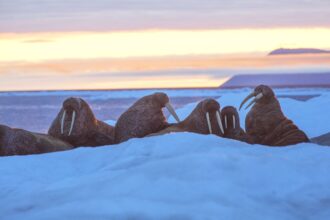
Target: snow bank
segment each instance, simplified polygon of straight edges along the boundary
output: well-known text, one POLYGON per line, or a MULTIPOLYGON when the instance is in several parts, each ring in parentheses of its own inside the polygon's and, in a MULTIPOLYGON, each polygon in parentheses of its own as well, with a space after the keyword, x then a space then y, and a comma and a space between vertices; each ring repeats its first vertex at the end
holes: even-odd
POLYGON ((5 157, 0 159, 0 206, 1 216, 8 219, 208 219, 330 219, 330 177, 328 171, 330 164, 330 148, 309 144, 301 144, 293 147, 279 148, 270 148, 257 145, 250 145, 232 140, 219 138, 212 135, 202 135, 187 133, 177 133, 162 136, 131 140, 120 145, 95 148, 79 148, 74 150, 40 155, 5 157))

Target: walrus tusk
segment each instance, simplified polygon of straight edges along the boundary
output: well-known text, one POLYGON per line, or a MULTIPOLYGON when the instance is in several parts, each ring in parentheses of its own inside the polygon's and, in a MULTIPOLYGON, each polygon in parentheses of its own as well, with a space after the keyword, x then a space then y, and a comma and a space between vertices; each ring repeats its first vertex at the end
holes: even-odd
POLYGON ((66 111, 64 110, 61 120, 61 126, 60 124, 61 128, 61 134, 65 133, 64 132, 64 122, 66 114, 66 111))
POLYGON ((72 114, 72 119, 69 132, 68 136, 70 136, 74 125, 76 112, 74 110, 72 114))
POLYGON ((223 134, 224 134, 224 130, 220 116, 219 110, 218 112, 217 110, 216 115, 217 121, 220 129, 222 133, 223 134))
POLYGON ((253 104, 259 99, 263 97, 263 94, 261 93, 259 93, 247 106, 245 109, 249 108, 252 104, 253 104))
POLYGON ((241 110, 242 106, 251 98, 255 96, 255 92, 253 92, 247 96, 242 102, 240 105, 239 110, 241 110))
POLYGON ((212 135, 212 129, 209 115, 209 112, 207 112, 206 115, 207 123, 210 135, 211 133, 212 135))
POLYGON ((180 122, 180 120, 173 107, 172 107, 170 103, 166 103, 165 106, 173 117, 175 118, 177 122, 180 122))
POLYGON ((248 105, 245 109, 247 109, 249 107, 259 99, 263 97, 263 94, 262 93, 256 94, 256 92, 253 92, 247 96, 242 102, 239 108, 240 111, 242 107, 250 98, 255 97, 248 105))
POLYGON ((235 118, 236 119, 234 114, 233 116, 232 114, 233 123, 233 127, 235 130, 235 120, 236 122, 235 118))

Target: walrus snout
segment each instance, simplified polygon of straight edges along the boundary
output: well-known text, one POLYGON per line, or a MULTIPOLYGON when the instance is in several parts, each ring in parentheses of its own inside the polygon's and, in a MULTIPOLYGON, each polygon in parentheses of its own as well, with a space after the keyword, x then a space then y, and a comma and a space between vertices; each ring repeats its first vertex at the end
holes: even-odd
POLYGON ((229 129, 236 129, 240 128, 239 116, 237 111, 235 107, 231 106, 225 106, 221 111, 221 118, 225 128, 225 131, 229 129))

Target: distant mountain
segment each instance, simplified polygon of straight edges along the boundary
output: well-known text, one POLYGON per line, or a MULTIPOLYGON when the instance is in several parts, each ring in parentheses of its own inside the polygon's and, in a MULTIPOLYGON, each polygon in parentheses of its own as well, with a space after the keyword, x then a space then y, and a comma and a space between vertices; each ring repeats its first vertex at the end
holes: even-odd
POLYGON ((279 74, 252 74, 236 75, 231 78, 219 87, 228 89, 232 88, 255 87, 258 85, 263 84, 268 85, 275 88, 284 88, 299 87, 303 88, 314 87, 325 87, 330 88, 330 72, 328 73, 311 73, 279 74))
POLYGON ((292 49, 284 48, 280 48, 275 50, 274 50, 269 53, 268 55, 270 56, 274 55, 278 55, 299 54, 319 54, 330 53, 330 51, 326 50, 317 49, 311 48, 300 48, 292 49))

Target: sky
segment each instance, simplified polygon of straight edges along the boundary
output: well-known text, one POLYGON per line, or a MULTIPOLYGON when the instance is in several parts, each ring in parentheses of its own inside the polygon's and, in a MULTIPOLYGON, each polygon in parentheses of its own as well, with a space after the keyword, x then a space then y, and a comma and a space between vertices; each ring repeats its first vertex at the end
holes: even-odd
POLYGON ((271 50, 279 48, 311 48, 330 49, 330 0, 280 0, 276 1, 256 0, 211 0, 207 1, 193 0, 170 0, 166 1, 154 0, 39 0, 0 0, 0 90, 102 89, 175 87, 201 87, 218 86, 233 75, 255 72, 292 72, 330 71, 330 56, 322 55, 279 58, 266 57, 271 50))

